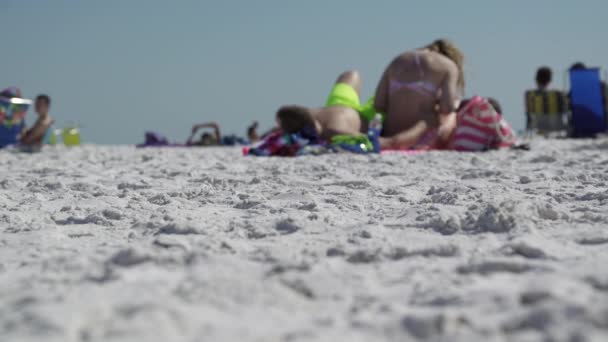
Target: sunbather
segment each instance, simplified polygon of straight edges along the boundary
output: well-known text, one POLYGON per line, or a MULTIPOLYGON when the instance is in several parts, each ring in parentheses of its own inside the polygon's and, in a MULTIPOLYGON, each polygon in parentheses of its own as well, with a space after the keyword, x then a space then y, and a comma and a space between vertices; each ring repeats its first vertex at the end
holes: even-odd
POLYGON ((218 124, 213 122, 207 123, 197 124, 192 127, 192 131, 191 135, 188 139, 186 145, 191 146, 208 146, 219 145, 221 140, 221 136, 220 129, 218 124), (213 133, 206 132, 202 134, 199 140, 195 140, 196 135, 200 129, 204 128, 209 128, 213 129, 213 133))
MULTIPOLYGON (((186 143, 187 146, 226 146, 243 145, 248 143, 247 140, 235 135, 222 136, 221 134, 219 125, 214 122, 209 122, 207 123, 197 124, 192 127, 191 134, 186 143), (200 130, 207 128, 212 129, 212 132, 206 132, 201 135, 200 139, 196 140, 196 135, 200 130)), ((248 128, 248 134, 251 135, 251 129, 255 134, 255 127, 257 127, 257 122, 254 122, 254 124, 248 128)))
POLYGON ((374 108, 360 104, 360 95, 361 79, 359 73, 355 71, 348 71, 341 74, 338 78, 329 96, 325 106, 320 108, 310 108, 296 105, 284 106, 278 110, 276 117, 279 126, 285 133, 297 133, 303 130, 310 130, 323 139, 328 140, 337 135, 359 135, 365 130, 370 116, 369 114, 374 108))
POLYGON ((456 125, 456 111, 465 86, 463 71, 463 53, 448 40, 440 39, 423 48, 401 54, 394 59, 386 69, 377 87, 374 106, 377 111, 386 113, 381 144, 383 148, 409 148, 424 140, 428 143, 429 132, 435 132, 432 145, 446 145, 456 125))

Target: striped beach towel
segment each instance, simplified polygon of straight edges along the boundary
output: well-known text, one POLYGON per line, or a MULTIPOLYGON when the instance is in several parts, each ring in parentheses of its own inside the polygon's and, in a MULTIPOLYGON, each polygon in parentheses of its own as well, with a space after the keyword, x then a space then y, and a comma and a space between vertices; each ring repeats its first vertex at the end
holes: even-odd
POLYGON ((458 124, 451 141, 449 149, 457 151, 481 151, 493 149, 504 148, 513 146, 517 143, 517 139, 511 127, 503 118, 501 114, 496 111, 487 99, 475 95, 470 101, 458 114, 458 124))

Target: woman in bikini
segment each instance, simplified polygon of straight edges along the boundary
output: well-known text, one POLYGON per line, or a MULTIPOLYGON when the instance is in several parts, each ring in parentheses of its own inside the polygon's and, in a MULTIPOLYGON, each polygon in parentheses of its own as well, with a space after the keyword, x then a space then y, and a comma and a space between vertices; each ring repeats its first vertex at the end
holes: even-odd
POLYGON ((456 125, 456 113, 464 88, 463 64, 464 60, 463 55, 452 43, 444 39, 439 39, 424 48, 404 53, 396 57, 386 69, 377 87, 374 106, 378 112, 386 113, 383 135, 381 142, 382 148, 397 149, 439 147, 446 145, 456 125))

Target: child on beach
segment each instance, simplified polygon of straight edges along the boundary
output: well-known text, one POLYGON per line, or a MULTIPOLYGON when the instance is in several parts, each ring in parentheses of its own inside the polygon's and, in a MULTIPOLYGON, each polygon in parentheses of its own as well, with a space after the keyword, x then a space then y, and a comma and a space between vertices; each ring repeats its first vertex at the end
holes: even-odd
POLYGON ((36 147, 40 147, 43 143, 44 138, 47 132, 53 123, 54 122, 52 118, 49 114, 51 100, 48 95, 38 95, 35 101, 35 110, 38 116, 36 122, 22 133, 19 140, 20 144, 24 146, 36 147))

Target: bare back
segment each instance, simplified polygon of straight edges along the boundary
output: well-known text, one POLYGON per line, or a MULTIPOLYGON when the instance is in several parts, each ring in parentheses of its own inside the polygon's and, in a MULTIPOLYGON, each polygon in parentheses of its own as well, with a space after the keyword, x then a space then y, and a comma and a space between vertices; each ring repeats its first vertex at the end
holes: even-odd
POLYGON ((438 127, 438 113, 449 113, 454 110, 459 96, 457 90, 458 68, 451 60, 440 54, 425 50, 417 50, 411 52, 407 52, 397 57, 387 68, 378 86, 376 93, 376 110, 387 113, 383 135, 388 136, 394 135, 414 127, 420 121, 426 122, 428 127, 438 127))

